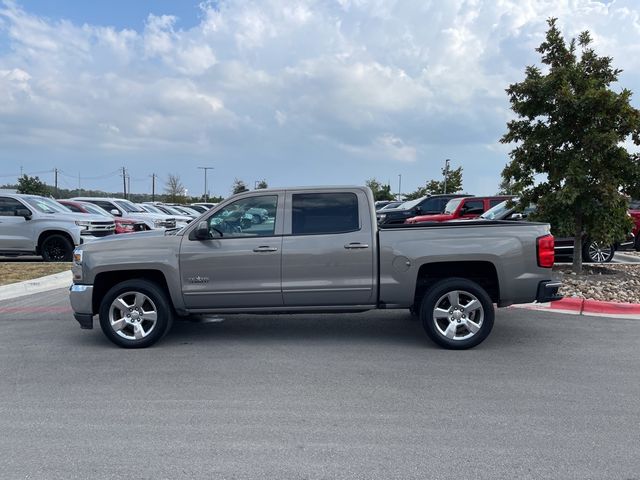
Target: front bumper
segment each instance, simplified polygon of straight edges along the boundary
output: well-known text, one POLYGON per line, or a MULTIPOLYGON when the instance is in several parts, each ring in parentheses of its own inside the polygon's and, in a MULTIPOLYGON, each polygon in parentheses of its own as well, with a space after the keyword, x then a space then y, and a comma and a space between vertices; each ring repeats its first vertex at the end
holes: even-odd
POLYGON ((70 301, 74 314, 75 319, 80 323, 81 328, 86 329, 93 329, 93 309, 92 305, 93 289, 93 285, 83 285, 73 284, 70 288, 70 301))
POLYGON ((562 299, 563 295, 559 294, 558 291, 562 284, 561 282, 555 281, 544 281, 539 283, 536 299, 537 302, 542 303, 550 302, 562 299))

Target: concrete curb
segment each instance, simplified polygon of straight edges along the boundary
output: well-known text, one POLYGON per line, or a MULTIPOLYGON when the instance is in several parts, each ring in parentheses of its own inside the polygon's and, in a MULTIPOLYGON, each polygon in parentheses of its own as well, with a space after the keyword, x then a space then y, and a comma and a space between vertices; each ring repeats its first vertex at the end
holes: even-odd
POLYGON ((570 297, 553 302, 543 303, 534 303, 517 305, 513 305, 514 308, 519 308, 577 315, 583 315, 630 319, 640 319, 640 304, 615 302, 610 302, 570 297))
POLYGON ((5 300, 33 294, 70 286, 72 282, 72 273, 70 270, 26 281, 0 286, 0 300, 5 300))

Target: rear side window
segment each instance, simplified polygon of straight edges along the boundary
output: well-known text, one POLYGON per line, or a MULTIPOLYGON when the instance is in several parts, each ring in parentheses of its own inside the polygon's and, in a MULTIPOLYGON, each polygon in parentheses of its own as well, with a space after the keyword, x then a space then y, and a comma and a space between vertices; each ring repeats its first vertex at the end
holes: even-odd
POLYGON ((482 200, 467 200, 464 205, 464 207, 467 211, 470 210, 480 210, 484 211, 484 204, 482 200))
POLYGON ((108 211, 109 212, 114 209, 118 209, 110 202, 106 201, 94 200, 90 200, 90 202, 108 211))
POLYGON ((314 193, 312 194, 294 194, 292 200, 292 235, 298 235, 344 233, 359 230, 358 200, 354 193, 314 193))

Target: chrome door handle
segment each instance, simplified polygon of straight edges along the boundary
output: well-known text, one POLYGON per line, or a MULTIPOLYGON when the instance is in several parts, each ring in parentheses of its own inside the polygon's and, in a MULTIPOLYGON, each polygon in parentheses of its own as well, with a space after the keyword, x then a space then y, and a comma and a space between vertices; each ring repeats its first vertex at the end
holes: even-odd
POLYGON ((264 246, 260 246, 255 248, 254 247, 253 252, 261 253, 259 252, 274 252, 278 250, 278 248, 274 247, 264 246))
POLYGON ((357 242, 354 242, 344 245, 344 248, 347 249, 365 249, 370 247, 368 246, 370 245, 357 242))

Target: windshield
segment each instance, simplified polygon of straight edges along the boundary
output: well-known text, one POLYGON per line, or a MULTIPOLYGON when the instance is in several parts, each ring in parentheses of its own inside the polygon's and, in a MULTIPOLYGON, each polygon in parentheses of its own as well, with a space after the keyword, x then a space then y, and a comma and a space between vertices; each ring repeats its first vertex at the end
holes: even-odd
POLYGON ((444 214, 453 214, 456 210, 460 204, 462 202, 463 198, 457 198, 449 201, 446 205, 444 210, 444 214))
POLYGON ((37 197, 28 197, 25 199, 28 203, 39 211, 43 213, 51 214, 56 213, 71 213, 72 211, 66 207, 52 200, 42 197, 37 197))
POLYGON ((501 219, 507 215, 513 208, 514 201, 506 200, 496 205, 488 210, 480 216, 480 218, 490 220, 501 219))
POLYGON ((410 209, 417 205, 425 199, 428 197, 424 196, 417 199, 405 202, 398 206, 397 208, 404 209, 410 209))
POLYGON ((89 213, 111 217, 113 216, 108 212, 102 208, 96 205, 86 202, 88 203, 82 203, 83 208, 87 210, 89 213))
POLYGON ((131 202, 126 200, 116 200, 115 203, 124 210, 128 213, 144 213, 144 210, 137 206, 131 202))
POLYGON ((150 213, 164 214, 164 212, 163 212, 154 206, 149 204, 145 204, 140 206, 146 211, 150 213))

